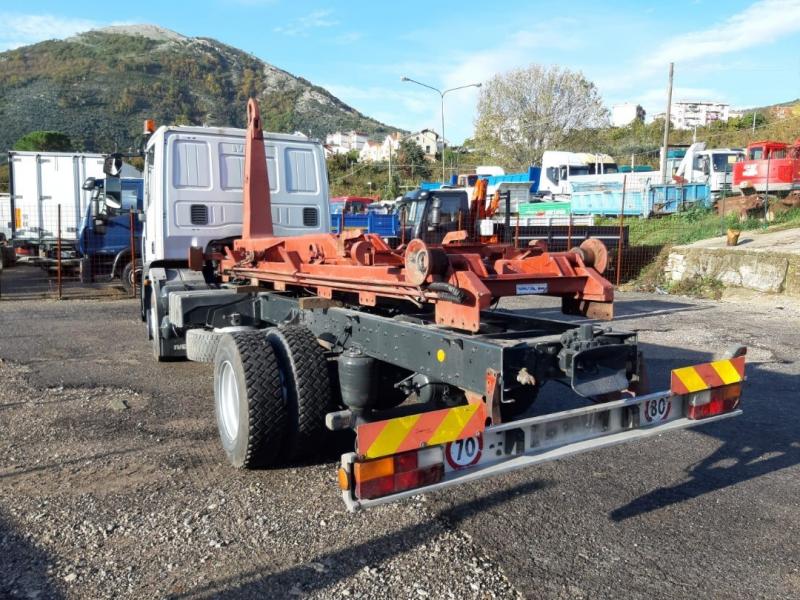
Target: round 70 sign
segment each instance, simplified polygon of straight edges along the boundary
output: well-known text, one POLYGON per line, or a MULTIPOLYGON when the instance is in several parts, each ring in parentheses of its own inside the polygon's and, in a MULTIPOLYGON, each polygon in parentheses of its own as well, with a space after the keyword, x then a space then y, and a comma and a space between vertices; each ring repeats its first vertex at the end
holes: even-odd
POLYGON ((450 442, 446 445, 445 452, 445 458, 452 469, 463 469, 475 465, 480 459, 482 451, 483 441, 482 435, 476 436, 450 442))

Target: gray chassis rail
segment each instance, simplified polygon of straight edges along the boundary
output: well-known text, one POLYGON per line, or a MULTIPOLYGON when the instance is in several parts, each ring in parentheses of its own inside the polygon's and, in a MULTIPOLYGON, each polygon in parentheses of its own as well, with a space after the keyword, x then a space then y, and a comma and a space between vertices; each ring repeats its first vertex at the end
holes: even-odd
POLYGON ((608 368, 605 385, 621 390, 619 372, 627 368, 637 373, 638 359, 635 333, 589 326, 589 333, 596 341, 592 348, 586 348, 578 340, 565 359, 562 337, 567 331, 579 329, 577 324, 564 321, 526 317, 503 311, 486 311, 481 315, 486 331, 478 334, 465 333, 435 326, 430 315, 401 313, 394 316, 342 307, 337 303, 316 298, 299 298, 283 292, 238 293, 233 289, 186 289, 168 293, 168 318, 162 322, 161 330, 173 347, 180 347, 185 330, 193 327, 222 328, 234 326, 251 326, 260 327, 291 323, 305 325, 327 347, 343 350, 355 345, 377 360, 483 396, 487 396, 487 376, 497 376, 499 384, 497 402, 503 402, 504 388, 518 387, 517 378, 523 369, 538 383, 559 378, 583 395, 598 395, 611 390, 588 388, 572 365, 584 358, 595 358, 608 368))

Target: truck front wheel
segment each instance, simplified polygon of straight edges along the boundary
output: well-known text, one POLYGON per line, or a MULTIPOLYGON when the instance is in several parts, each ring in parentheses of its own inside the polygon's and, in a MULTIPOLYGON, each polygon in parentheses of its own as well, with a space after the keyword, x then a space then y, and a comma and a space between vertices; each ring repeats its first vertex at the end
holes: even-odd
POLYGON ((289 422, 286 391, 282 381, 278 360, 271 345, 262 331, 250 331, 222 335, 214 359, 214 390, 216 418, 222 446, 230 462, 237 468, 255 468, 273 465, 281 459, 285 448, 286 435, 289 422))
POLYGON ((136 269, 133 268, 133 263, 129 262, 124 266, 121 277, 122 286, 127 294, 131 295, 135 285, 138 289, 141 283, 142 269, 140 265, 137 265, 136 269))

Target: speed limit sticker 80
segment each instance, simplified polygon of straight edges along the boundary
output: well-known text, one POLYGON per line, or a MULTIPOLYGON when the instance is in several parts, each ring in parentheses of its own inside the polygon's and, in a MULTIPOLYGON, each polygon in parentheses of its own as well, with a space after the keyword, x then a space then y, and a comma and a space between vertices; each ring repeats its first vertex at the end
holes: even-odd
POLYGON ((671 400, 664 397, 646 401, 644 405, 644 415, 647 421, 651 423, 660 422, 667 419, 671 411, 671 400))
POLYGON ((445 450, 445 458, 452 469, 463 469, 475 465, 479 461, 482 452, 483 440, 482 436, 478 435, 476 436, 467 438, 447 443, 445 450))

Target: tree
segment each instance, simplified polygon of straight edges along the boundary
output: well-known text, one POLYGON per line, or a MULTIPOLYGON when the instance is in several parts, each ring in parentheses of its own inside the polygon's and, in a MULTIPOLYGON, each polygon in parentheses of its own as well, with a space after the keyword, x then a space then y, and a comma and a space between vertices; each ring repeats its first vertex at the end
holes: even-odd
POLYGON ((408 178, 419 177, 423 179, 428 179, 431 175, 431 171, 429 163, 422 148, 412 139, 404 139, 400 143, 397 155, 397 161, 399 164, 399 170, 408 178))
POLYGON ((573 130, 605 126, 608 121, 608 112, 604 107, 597 88, 580 73, 556 66, 548 67, 532 64, 527 67, 513 70, 497 75, 481 88, 478 104, 476 124, 476 142, 495 158, 507 164, 521 167, 539 162, 544 151, 557 149, 566 136, 573 130))
POLYGON ((65 134, 54 131, 33 131, 22 137, 14 144, 13 149, 23 151, 73 151, 73 145, 69 137, 65 134))

